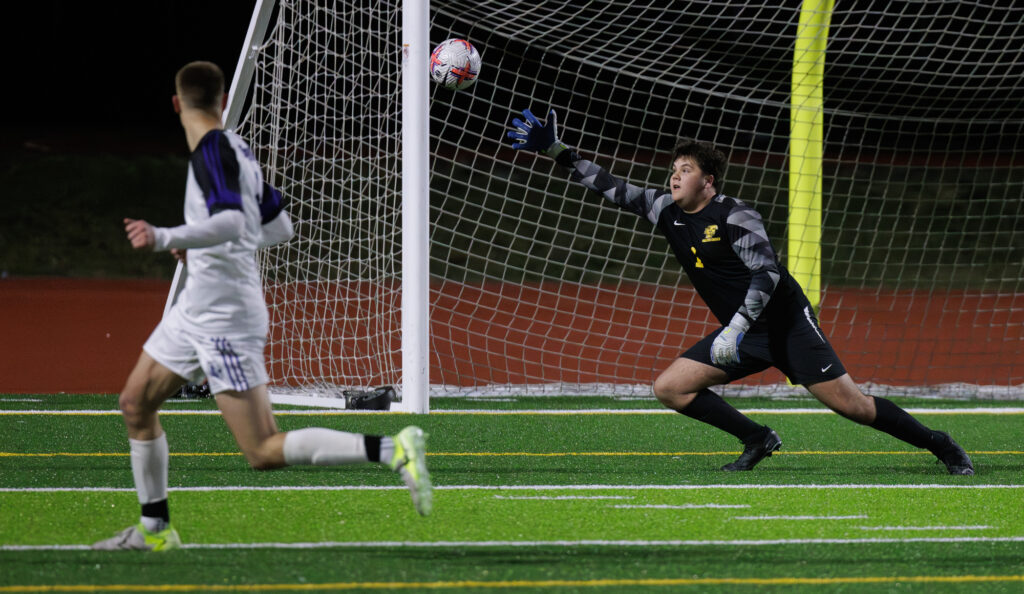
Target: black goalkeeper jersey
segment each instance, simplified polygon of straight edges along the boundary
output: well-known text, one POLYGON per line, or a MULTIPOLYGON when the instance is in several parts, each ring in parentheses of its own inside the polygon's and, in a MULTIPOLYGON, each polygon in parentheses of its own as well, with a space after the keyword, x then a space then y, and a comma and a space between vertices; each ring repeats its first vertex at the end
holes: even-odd
POLYGON ((568 150, 559 155, 559 163, 570 168, 572 179, 600 194, 617 206, 647 219, 663 233, 698 293, 722 325, 727 325, 737 311, 753 322, 752 328, 776 321, 786 324, 807 302, 799 285, 780 262, 771 244, 760 215, 751 207, 738 199, 719 194, 699 212, 688 214, 673 202, 669 189, 642 189, 615 177, 599 166, 568 150))

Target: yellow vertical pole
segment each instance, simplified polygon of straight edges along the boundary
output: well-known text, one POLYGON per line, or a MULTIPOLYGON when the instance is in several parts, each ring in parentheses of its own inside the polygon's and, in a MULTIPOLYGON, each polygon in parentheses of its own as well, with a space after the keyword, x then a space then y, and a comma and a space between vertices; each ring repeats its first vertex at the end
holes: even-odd
POLYGON ((825 55, 829 23, 835 0, 803 0, 800 13, 793 57, 789 169, 788 267, 791 273, 804 289, 813 307, 817 310, 820 303, 820 284, 823 134, 824 123, 823 96, 825 55))

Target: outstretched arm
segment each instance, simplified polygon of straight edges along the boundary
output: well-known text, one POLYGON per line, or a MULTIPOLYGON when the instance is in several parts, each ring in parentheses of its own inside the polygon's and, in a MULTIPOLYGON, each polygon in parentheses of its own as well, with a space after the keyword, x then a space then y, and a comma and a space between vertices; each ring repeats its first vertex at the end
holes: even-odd
POLYGON ((512 122, 515 129, 506 134, 513 141, 512 148, 532 150, 553 158, 561 165, 570 170, 571 179, 598 193, 617 206, 643 217, 656 224, 661 211, 671 203, 671 194, 666 190, 643 189, 614 176, 598 165, 581 157, 578 153, 560 141, 557 134, 557 119, 555 111, 551 109, 546 123, 539 120, 529 109, 522 111, 525 121, 515 117, 512 122))

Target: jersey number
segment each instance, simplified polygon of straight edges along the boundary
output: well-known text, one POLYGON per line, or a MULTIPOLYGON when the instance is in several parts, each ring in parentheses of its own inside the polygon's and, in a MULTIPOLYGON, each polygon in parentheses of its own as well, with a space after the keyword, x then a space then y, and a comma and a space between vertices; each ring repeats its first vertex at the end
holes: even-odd
POLYGON ((691 250, 695 257, 696 262, 695 265, 698 268, 704 268, 703 262, 701 260, 696 254, 696 248, 691 246, 691 250))

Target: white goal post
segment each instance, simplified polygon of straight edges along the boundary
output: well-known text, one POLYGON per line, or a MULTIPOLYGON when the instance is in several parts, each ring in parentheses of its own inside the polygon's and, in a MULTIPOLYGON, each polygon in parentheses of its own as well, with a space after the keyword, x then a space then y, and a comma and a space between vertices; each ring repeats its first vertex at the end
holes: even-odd
MULTIPOLYGON (((282 190, 296 224, 297 238, 259 254, 272 318, 268 358, 274 395, 336 396, 344 389, 394 385, 402 394, 401 411, 428 412, 431 397, 606 394, 644 399, 657 372, 716 325, 651 225, 590 195, 547 159, 512 151, 503 140, 512 116, 525 107, 540 115, 556 109, 562 140, 635 186, 664 187, 668 152, 682 135, 712 141, 730 155, 723 191, 753 204, 762 214, 777 251, 820 307, 820 320, 851 374, 870 394, 1019 399, 1024 395, 1024 69, 1017 48, 1024 44, 1024 7, 963 2, 883 4, 813 0, 795 3, 703 0, 681 3, 455 0, 447 2, 260 0, 235 74, 228 123, 249 140, 270 181, 282 190), (484 58, 480 80, 456 93, 426 82, 428 50, 451 36, 470 39, 484 58)), ((773 371, 723 389, 726 396, 801 393, 773 371)))

